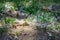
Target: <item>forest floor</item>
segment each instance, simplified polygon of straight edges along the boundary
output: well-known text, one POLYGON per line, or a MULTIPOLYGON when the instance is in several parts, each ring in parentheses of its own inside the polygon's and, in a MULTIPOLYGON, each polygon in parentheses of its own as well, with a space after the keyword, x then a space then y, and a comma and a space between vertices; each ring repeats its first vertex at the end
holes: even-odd
MULTIPOLYGON (((15 23, 11 26, 13 27, 9 27, 6 32, 5 32, 1 35, 0 36, 0 40, 60 40, 60 33, 59 32, 51 31, 47 31, 49 30, 44 31, 42 28, 36 27, 36 24, 32 22, 29 22, 29 21, 26 23, 24 23, 24 19, 21 20, 17 19, 16 19, 15 23), (52 37, 52 35, 53 35, 53 36, 52 37)), ((38 24, 37 23, 37 25, 38 25, 38 24)), ((40 25, 41 25, 41 24, 40 23, 40 25)))

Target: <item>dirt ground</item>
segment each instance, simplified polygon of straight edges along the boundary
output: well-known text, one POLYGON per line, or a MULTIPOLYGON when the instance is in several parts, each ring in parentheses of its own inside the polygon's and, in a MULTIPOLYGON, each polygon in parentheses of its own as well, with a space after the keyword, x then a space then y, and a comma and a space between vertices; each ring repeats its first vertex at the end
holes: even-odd
POLYGON ((7 32, 5 32, 2 35, 0 35, 0 40, 60 40, 60 33, 57 33, 53 31, 47 31, 45 32, 42 30, 42 28, 38 28, 38 27, 34 26, 32 22, 29 22, 27 24, 24 25, 24 21, 23 20, 17 20, 15 23, 15 24, 12 25, 13 26, 7 29, 7 32), (53 34, 53 36, 51 36, 53 34), (50 36, 49 35, 50 35, 50 36))

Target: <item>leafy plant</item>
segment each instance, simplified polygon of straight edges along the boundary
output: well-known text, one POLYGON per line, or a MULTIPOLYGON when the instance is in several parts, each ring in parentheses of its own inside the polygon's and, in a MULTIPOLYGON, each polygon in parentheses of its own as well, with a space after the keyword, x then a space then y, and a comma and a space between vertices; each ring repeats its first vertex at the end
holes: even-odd
POLYGON ((60 25, 56 23, 52 26, 52 24, 49 28, 49 25, 47 29, 50 30, 55 30, 60 31, 60 25))
POLYGON ((50 23, 55 21, 55 18, 52 13, 40 12, 36 14, 37 18, 37 22, 38 21, 45 23, 50 23))
POLYGON ((2 20, 1 21, 2 24, 13 24, 15 19, 13 18, 11 18, 4 16, 2 20))

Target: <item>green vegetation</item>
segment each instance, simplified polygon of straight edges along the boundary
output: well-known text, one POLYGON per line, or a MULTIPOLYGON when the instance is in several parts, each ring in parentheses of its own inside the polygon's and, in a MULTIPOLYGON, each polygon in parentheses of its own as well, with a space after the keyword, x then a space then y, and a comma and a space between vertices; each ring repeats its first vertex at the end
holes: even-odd
POLYGON ((15 19, 13 18, 11 18, 4 16, 2 20, 1 21, 2 24, 13 24, 15 19))
POLYGON ((7 31, 9 27, 9 26, 13 24, 15 19, 13 18, 7 18, 5 15, 2 19, 1 21, 0 19, 0 22, 2 25, 0 29, 0 35, 7 32, 7 31))
MULTIPOLYGON (((38 21, 41 21, 45 23, 46 21, 47 23, 50 22, 50 23, 53 22, 55 19, 51 17, 56 16, 56 14, 57 14, 60 15, 58 13, 54 14, 55 13, 47 12, 47 10, 42 10, 43 5, 44 6, 47 6, 53 4, 60 4, 60 1, 58 0, 37 0, 39 1, 35 0, 2 0, 4 1, 0 0, 0 4, 1 8, 0 6, 0 12, 3 10, 11 10, 9 9, 14 10, 19 9, 20 10, 24 12, 24 11, 29 13, 30 14, 37 16, 38 21)), ((8 18, 10 19, 6 18, 4 18, 5 25, 6 24, 13 22, 13 19, 8 18), (11 21, 10 22, 10 20, 11 20, 11 21)))
POLYGON ((7 32, 7 28, 5 27, 1 28, 0 29, 0 35, 1 35, 6 32, 7 32))
MULTIPOLYGON (((0 34, 4 33, 5 31, 6 33, 7 28, 4 27, 8 27, 4 25, 9 25, 9 26, 13 24, 14 24, 15 18, 13 17, 9 17, 12 15, 6 16, 8 12, 9 15, 9 11, 11 15, 11 10, 13 14, 15 11, 19 11, 23 13, 24 13, 28 14, 26 13, 30 14, 27 16, 30 18, 24 19, 25 23, 24 22, 23 26, 29 25, 27 22, 27 20, 32 22, 34 18, 35 19, 38 21, 35 23, 42 23, 43 24, 42 28, 45 33, 47 30, 56 30, 60 31, 60 24, 58 24, 57 19, 60 15, 60 0, 0 0, 0 14, 3 14, 3 16, 1 20, 0 21, 2 24, 3 25, 5 26, 2 28, 0 28, 0 34), (13 13, 13 11, 14 11, 14 12, 13 13), (4 14, 5 14, 5 15, 4 16, 4 14), (47 25, 46 26, 46 24, 47 24, 47 25)), ((19 34, 17 31, 16 33, 17 37, 19 34)), ((19 14, 18 13, 18 15, 19 15, 19 14)), ((20 19, 20 16, 19 17, 20 19)), ((16 18, 17 20, 17 17, 16 18)), ((34 19, 34 21, 35 21, 35 20, 34 19)), ((18 26, 19 26, 19 25, 18 24, 18 26)), ((39 25, 39 27, 40 27, 40 26, 39 25)))

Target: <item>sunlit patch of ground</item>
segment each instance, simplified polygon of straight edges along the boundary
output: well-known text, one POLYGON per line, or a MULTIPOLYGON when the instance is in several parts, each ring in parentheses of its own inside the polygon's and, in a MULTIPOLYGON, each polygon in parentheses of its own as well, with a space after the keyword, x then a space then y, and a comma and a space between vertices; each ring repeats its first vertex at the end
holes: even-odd
MULTIPOLYGON (((7 33, 3 35, 1 40, 7 40, 8 39, 8 40, 48 40, 49 39, 48 37, 49 37, 50 33, 51 35, 54 34, 55 37, 56 37, 56 35, 60 34, 60 33, 54 31, 46 31, 45 33, 44 30, 42 29, 41 28, 39 29, 39 28, 36 28, 36 25, 38 25, 39 27, 42 26, 42 24, 38 23, 37 24, 35 23, 36 20, 34 19, 33 21, 29 21, 25 19, 21 19, 20 21, 19 19, 15 19, 14 25, 13 23, 11 27, 8 28, 7 33), (33 21, 35 21, 33 22, 33 21), (4 38, 4 39, 3 39, 4 38)), ((59 38, 59 36, 57 36, 59 38)), ((8 25, 8 26, 10 26, 8 25)))
POLYGON ((25 23, 24 19, 20 20, 16 20, 14 24, 12 26, 11 30, 16 31, 26 31, 30 32, 33 31, 33 27, 32 22, 27 22, 25 23))
MULTIPOLYGON (((35 35, 37 31, 32 24, 32 22, 29 22, 25 23, 24 19, 20 20, 16 19, 15 23, 13 24, 11 28, 8 29, 8 35, 12 37, 12 35, 17 36, 19 40, 33 40, 34 39, 34 35, 35 35), (31 36, 31 37, 30 38, 30 36, 31 36)), ((10 39, 11 39, 11 38, 10 37, 10 39)))

